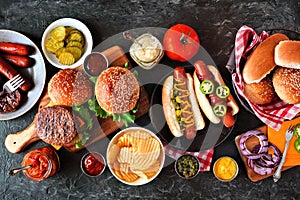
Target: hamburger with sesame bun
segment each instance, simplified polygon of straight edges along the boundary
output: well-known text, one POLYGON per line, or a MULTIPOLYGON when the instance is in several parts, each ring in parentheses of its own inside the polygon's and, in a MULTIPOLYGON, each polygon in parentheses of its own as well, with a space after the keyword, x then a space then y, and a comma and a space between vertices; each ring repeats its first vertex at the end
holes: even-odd
POLYGON ((48 84, 48 94, 52 102, 56 105, 61 105, 70 107, 82 104, 86 102, 91 98, 92 94, 92 85, 88 78, 83 71, 72 69, 62 69, 52 77, 48 84))
POLYGON ((123 67, 117 66, 113 66, 103 71, 99 76, 95 84, 95 89, 96 103, 100 104, 96 107, 101 118, 105 118, 108 116, 112 116, 115 121, 123 121, 126 126, 130 123, 133 123, 135 118, 134 114, 137 109, 137 103, 139 99, 140 93, 140 87, 138 81, 133 73, 129 70, 123 67))

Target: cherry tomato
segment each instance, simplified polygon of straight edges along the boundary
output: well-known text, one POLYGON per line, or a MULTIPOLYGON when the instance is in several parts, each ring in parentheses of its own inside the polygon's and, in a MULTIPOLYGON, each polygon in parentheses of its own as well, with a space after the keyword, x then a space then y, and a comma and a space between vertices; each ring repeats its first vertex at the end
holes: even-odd
POLYGON ((189 60, 198 52, 200 45, 200 41, 198 35, 195 30, 191 27, 184 24, 176 24, 167 30, 163 40, 163 44, 166 52, 166 54, 170 59, 182 62, 185 62, 189 60))

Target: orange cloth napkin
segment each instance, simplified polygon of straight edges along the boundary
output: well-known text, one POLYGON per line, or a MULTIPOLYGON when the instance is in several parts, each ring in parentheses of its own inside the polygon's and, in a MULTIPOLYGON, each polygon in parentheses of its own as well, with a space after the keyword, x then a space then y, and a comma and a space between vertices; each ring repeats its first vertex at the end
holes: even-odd
MULTIPOLYGON (((275 131, 275 130, 269 127, 268 128, 268 141, 270 142, 279 148, 282 153, 283 153, 285 145, 286 140, 285 139, 285 135, 286 131, 291 124, 295 125, 300 123, 300 117, 297 118, 293 120, 289 121, 284 121, 279 131, 275 131)), ((296 138, 294 135, 292 139, 291 139, 287 153, 286 160, 283 166, 291 166, 300 165, 300 153, 296 151, 295 146, 294 148, 294 143, 296 139, 296 138)))

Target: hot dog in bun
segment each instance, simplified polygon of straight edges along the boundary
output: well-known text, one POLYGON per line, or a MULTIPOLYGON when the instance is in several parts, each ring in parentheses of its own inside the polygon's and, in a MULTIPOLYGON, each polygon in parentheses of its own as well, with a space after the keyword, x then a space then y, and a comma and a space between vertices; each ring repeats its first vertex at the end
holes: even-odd
POLYGON ((200 130, 204 128, 205 124, 204 120, 202 116, 196 99, 193 87, 193 80, 190 74, 185 73, 184 67, 175 67, 173 76, 169 76, 165 81, 163 86, 162 95, 162 100, 163 108, 166 120, 172 134, 176 137, 180 137, 184 135, 188 139, 193 139, 196 135, 197 130, 200 130))
POLYGON ((237 104, 230 93, 229 88, 225 84, 218 70, 214 67, 210 65, 207 65, 202 61, 199 60, 194 63, 195 71, 193 76, 195 92, 197 97, 198 102, 202 110, 208 119, 213 123, 217 124, 222 120, 226 127, 232 127, 235 122, 234 115, 238 113, 239 109, 237 104))

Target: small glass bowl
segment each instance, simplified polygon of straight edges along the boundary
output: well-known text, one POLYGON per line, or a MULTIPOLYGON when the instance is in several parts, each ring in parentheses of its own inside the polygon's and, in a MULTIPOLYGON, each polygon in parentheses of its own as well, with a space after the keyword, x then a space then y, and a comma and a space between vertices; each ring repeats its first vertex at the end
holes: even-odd
POLYGON ((104 171, 106 167, 106 163, 105 159, 103 155, 97 152, 88 152, 83 156, 81 160, 80 165, 82 171, 86 176, 93 177, 97 177, 101 175, 104 171), (90 166, 87 166, 88 165, 90 166))
POLYGON ((239 171, 239 168, 237 163, 233 158, 226 156, 222 157, 219 157, 221 158, 217 159, 213 166, 213 172, 216 178, 221 181, 224 182, 229 182, 236 178, 237 175, 239 171), (223 172, 223 176, 222 174, 223 172))
POLYGON ((197 176, 200 170, 200 163, 198 159, 194 156, 189 154, 185 154, 185 155, 180 156, 176 161, 174 165, 175 170, 179 177, 186 179, 191 179, 197 176), (190 172, 190 168, 192 168, 192 172, 190 172))
POLYGON ((132 44, 129 50, 130 55, 135 62, 141 67, 147 70, 151 69, 159 63, 162 58, 164 54, 164 52, 163 47, 161 43, 156 37, 151 34, 145 33, 140 36, 136 39, 136 43, 132 44))
POLYGON ((36 182, 44 180, 52 176, 60 170, 60 163, 58 155, 56 151, 53 147, 49 146, 45 146, 47 147, 42 147, 31 151, 27 153, 24 157, 22 161, 22 167, 30 165, 32 166, 28 169, 23 171, 24 175, 29 179, 36 182))

